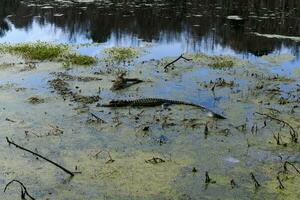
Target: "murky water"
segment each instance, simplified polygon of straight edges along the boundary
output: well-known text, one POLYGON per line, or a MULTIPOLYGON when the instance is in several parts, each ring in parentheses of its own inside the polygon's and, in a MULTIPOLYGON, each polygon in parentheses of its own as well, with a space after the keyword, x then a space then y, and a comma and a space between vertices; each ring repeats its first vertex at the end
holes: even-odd
MULTIPOLYGON (((300 73, 299 69, 300 3, 292 0, 256 1, 187 0, 169 1, 91 1, 82 2, 68 1, 31 1, 1 0, 0 5, 0 42, 16 43, 42 41, 69 44, 77 51, 83 54, 97 56, 98 62, 90 66, 66 65, 59 61, 33 61, 7 52, 0 52, 0 123, 1 127, 0 142, 0 188, 4 188, 7 183, 13 179, 22 181, 31 195, 38 199, 179 199, 298 199, 300 178, 297 171, 300 166, 298 133, 300 115, 299 104, 300 73), (228 118, 224 120, 210 119, 205 111, 191 106, 181 105, 134 108, 107 108, 99 106, 113 99, 131 99, 157 97, 184 101, 202 105, 228 118), (103 49, 114 46, 121 47, 128 46, 137 48, 139 55, 130 62, 118 62, 103 53, 103 49), (7 144, 5 137, 9 137, 18 144, 46 156, 72 171, 81 171, 72 178, 56 167, 21 150, 7 144), (119 72, 127 72, 126 77, 140 79, 145 81, 125 89, 116 91, 110 89, 119 72), (192 61, 179 60, 165 72, 163 67, 182 53, 192 61), (227 57, 215 57, 221 54, 227 57), (255 185, 255 178, 260 186, 255 185)), ((5 193, 1 192, 1 199, 19 199, 21 191, 18 184, 12 184, 5 193)))

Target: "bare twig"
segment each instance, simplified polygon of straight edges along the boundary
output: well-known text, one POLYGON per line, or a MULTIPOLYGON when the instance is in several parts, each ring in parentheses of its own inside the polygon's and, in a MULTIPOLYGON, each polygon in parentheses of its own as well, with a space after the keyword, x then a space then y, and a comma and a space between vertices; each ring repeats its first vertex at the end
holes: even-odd
POLYGON ((185 58, 182 53, 180 56, 171 62, 164 66, 164 69, 166 73, 167 71, 169 66, 170 66, 176 62, 181 59, 183 59, 187 61, 191 61, 192 59, 185 58))
POLYGON ((112 159, 110 152, 107 152, 109 157, 109 159, 110 160, 106 161, 106 164, 112 163, 116 160, 112 159))
POLYGON ((207 171, 205 173, 205 183, 207 184, 211 182, 211 177, 210 179, 209 175, 207 171))
POLYGON ((4 189, 4 193, 5 193, 9 185, 10 185, 15 182, 20 184, 21 188, 21 198, 25 200, 26 194, 31 200, 35 200, 35 198, 31 196, 28 192, 26 187, 25 186, 21 181, 17 180, 13 179, 15 180, 13 180, 6 184, 5 188, 4 189))
POLYGON ((209 132, 208 127, 208 122, 207 124, 206 122, 204 132, 205 138, 206 140, 209 132))
POLYGON ((284 168, 285 173, 287 170, 287 165, 289 165, 293 167, 298 174, 300 174, 300 172, 298 168, 293 164, 287 161, 285 161, 283 166, 284 168))
POLYGON ((259 188, 261 186, 257 180, 252 172, 250 173, 252 180, 253 180, 255 184, 255 188, 259 188))
POLYGON ((282 183, 281 178, 280 180, 279 173, 276 178, 279 184, 278 188, 279 186, 279 189, 284 189, 285 188, 282 183))
POLYGON ((231 179, 230 184, 232 189, 236 187, 237 186, 234 180, 235 179, 231 179))
POLYGON ((106 123, 107 123, 107 122, 99 117, 93 113, 90 113, 92 117, 93 116, 97 121, 97 122, 106 123))
MULTIPOLYGON (((72 172, 65 168, 53 161, 52 161, 45 157, 37 153, 27 149, 17 144, 12 141, 9 140, 7 136, 6 139, 9 145, 13 145, 17 148, 21 149, 32 154, 45 160, 61 169, 67 173, 72 176, 74 176, 74 172, 72 172)), ((79 173, 81 172, 77 172, 75 173, 79 173)))
POLYGON ((278 131, 277 135, 273 135, 273 136, 276 141, 277 145, 278 145, 282 144, 280 142, 280 135, 278 131))
POLYGON ((292 126, 287 122, 280 119, 274 117, 270 115, 263 113, 256 112, 256 114, 264 116, 272 120, 282 123, 284 126, 288 126, 290 130, 289 134, 290 134, 292 138, 291 138, 294 143, 297 143, 298 141, 298 134, 292 126))

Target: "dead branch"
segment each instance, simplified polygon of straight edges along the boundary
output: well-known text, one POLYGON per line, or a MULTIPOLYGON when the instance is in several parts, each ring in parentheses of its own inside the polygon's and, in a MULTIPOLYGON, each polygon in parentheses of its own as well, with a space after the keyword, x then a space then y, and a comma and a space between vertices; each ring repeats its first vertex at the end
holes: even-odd
POLYGON ((292 138, 292 141, 295 143, 299 142, 298 141, 298 134, 292 126, 287 122, 280 119, 274 117, 270 115, 263 113, 255 112, 256 114, 264 116, 270 119, 281 123, 285 126, 285 125, 289 127, 290 131, 291 132, 289 132, 292 138))
MULTIPOLYGON (((21 149, 34 155, 47 161, 52 164, 61 169, 67 173, 72 176, 74 176, 74 172, 72 172, 65 168, 53 161, 52 161, 45 157, 37 153, 27 149, 17 144, 12 141, 9 140, 7 136, 6 139, 9 145, 13 145, 17 148, 21 149)), ((81 172, 77 172, 75 173, 79 173, 81 172)))
POLYGON ((208 122, 207 124, 206 122, 204 132, 205 138, 206 140, 209 132, 208 127, 208 122))
POLYGON ((31 200, 35 200, 35 198, 31 196, 28 192, 26 187, 25 186, 21 181, 17 180, 13 179, 15 180, 13 180, 6 184, 5 188, 4 189, 4 194, 9 186, 10 185, 15 182, 20 184, 21 188, 21 198, 25 200, 26 194, 31 200))
POLYGON ((182 53, 180 56, 171 62, 164 66, 164 69, 166 73, 167 71, 169 66, 170 66, 178 61, 178 60, 183 59, 187 61, 191 61, 192 59, 185 58, 182 53))

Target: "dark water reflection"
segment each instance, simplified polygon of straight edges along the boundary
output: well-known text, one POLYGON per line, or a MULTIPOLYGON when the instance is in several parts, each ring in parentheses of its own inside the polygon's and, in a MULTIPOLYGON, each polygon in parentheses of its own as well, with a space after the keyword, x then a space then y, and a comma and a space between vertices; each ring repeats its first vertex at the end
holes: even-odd
POLYGON ((177 55, 183 52, 203 51, 212 54, 226 54, 253 57, 277 52, 291 53, 299 57, 299 42, 286 39, 271 39, 255 36, 251 32, 292 36, 300 36, 300 0, 184 0, 161 0, 151 5, 151 1, 128 1, 124 0, 104 1, 93 3, 65 3, 53 1, 36 1, 0 0, 0 42, 20 42, 37 40, 79 44, 92 42, 103 43, 97 47, 82 48, 80 51, 85 54, 96 55, 101 48, 112 46, 140 46, 148 42, 158 44, 150 48, 148 57, 159 57, 171 55, 177 55), (228 15, 240 15, 244 20, 227 20, 228 15))

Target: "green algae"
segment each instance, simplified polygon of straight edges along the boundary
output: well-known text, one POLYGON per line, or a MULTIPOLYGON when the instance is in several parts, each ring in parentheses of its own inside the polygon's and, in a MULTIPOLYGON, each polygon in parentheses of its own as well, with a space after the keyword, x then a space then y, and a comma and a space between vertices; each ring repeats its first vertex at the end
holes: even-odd
MULTIPOLYGON (((36 149, 40 153, 58 162, 70 170, 83 172, 70 180, 64 172, 17 149, 10 147, 5 143, 5 139, 1 140, 2 178, 1 186, 15 178, 22 180, 31 194, 38 199, 203 199, 283 199, 284 195, 291 199, 297 195, 298 174, 289 171, 290 178, 282 183, 290 188, 284 191, 276 189, 277 184, 275 175, 281 167, 280 154, 284 157, 296 155, 300 147, 290 141, 288 128, 267 119, 264 128, 264 118, 252 114, 257 111, 266 113, 289 122, 293 127, 298 128, 299 112, 290 113, 290 107, 297 104, 292 102, 281 106, 278 98, 287 91, 298 95, 296 85, 290 86, 272 99, 266 94, 280 84, 293 84, 296 80, 287 81, 289 77, 275 79, 272 73, 255 68, 252 64, 246 65, 247 61, 236 61, 234 67, 226 68, 203 68, 203 63, 209 63, 210 57, 208 61, 178 62, 174 70, 167 73, 158 73, 156 60, 137 65, 128 72, 128 76, 151 81, 121 92, 110 91, 114 74, 102 73, 95 75, 93 70, 86 68, 63 70, 60 63, 48 62, 39 62, 37 69, 23 73, 18 72, 25 64, 0 71, 0 77, 3 82, 0 97, 3 119, 0 124, 4 133, 18 143, 32 150, 36 149), (225 114, 228 119, 223 121, 214 121, 206 117, 206 113, 199 109, 187 106, 171 106, 166 109, 160 107, 148 108, 126 108, 114 109, 97 107, 96 102, 104 103, 116 98, 140 98, 141 96, 150 97, 163 97, 181 100, 186 100, 205 105, 205 101, 214 101, 214 105, 208 108, 225 114), (48 101, 40 104, 28 104, 28 98, 37 96, 48 101), (282 140, 287 146, 277 145, 273 137, 278 130, 281 134, 282 140), (262 186, 256 190, 249 174, 252 171, 262 186), (91 112, 107 123, 86 123, 92 118, 91 112), (163 158, 166 162, 153 164, 144 162, 155 157, 163 158), (33 76, 38 77, 44 74, 42 81, 35 85, 29 78, 33 76), (205 171, 217 183, 205 184, 205 171), (212 93, 210 85, 205 87, 211 80, 220 84, 212 93), (159 143, 157 139, 162 135, 167 138, 167 142, 159 143), (237 183, 237 188, 231 188, 230 182, 232 179, 237 183), (203 70, 208 70, 207 76, 196 75, 203 70), (63 132, 57 133, 52 127, 59 127, 63 132), (259 127, 256 133, 251 130, 255 124, 259 127), (18 92, 14 91, 22 86, 27 89, 18 92), (205 136, 205 124, 209 133, 205 136), (279 112, 269 111, 269 107, 279 112), (91 103, 87 97, 93 97, 91 103), (258 83, 262 86, 255 88, 258 83)), ((13 187, 1 196, 6 199, 16 199, 20 197, 17 188, 13 187)), ((100 72, 106 69, 106 65, 101 62, 96 70, 100 72)))

